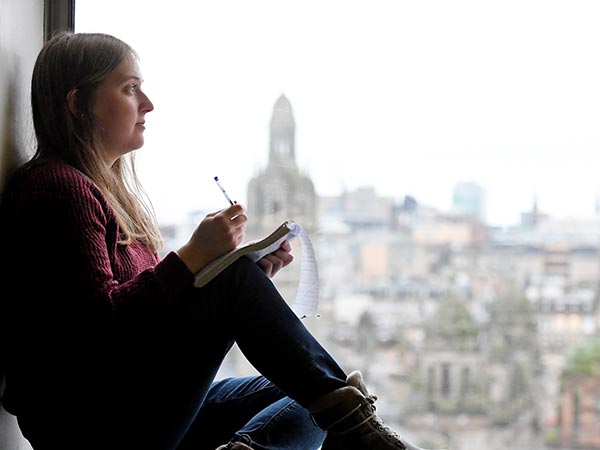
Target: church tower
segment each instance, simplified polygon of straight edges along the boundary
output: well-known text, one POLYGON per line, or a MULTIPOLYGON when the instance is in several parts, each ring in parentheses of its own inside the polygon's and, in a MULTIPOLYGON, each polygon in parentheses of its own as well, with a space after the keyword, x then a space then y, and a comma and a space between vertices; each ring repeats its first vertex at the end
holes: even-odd
POLYGON ((248 225, 248 234, 260 236, 271 231, 279 224, 288 219, 298 223, 309 232, 316 229, 316 196, 314 186, 310 178, 300 173, 297 165, 295 153, 295 123, 291 105, 286 96, 282 94, 275 103, 271 117, 270 126, 269 158, 266 168, 251 179, 248 186, 247 199, 249 220, 248 225))
MULTIPOLYGON (((274 105, 270 123, 269 155, 267 165, 250 180, 247 189, 247 212, 248 216, 246 241, 262 238, 270 233, 285 220, 292 220, 299 224, 310 234, 316 230, 316 197, 314 187, 310 178, 300 173, 295 158, 295 123, 290 102, 283 93, 277 100, 274 105)), ((291 242, 295 261, 271 279, 284 298, 291 305, 296 295, 299 283, 303 248, 297 238, 291 242)), ((239 375, 257 375, 256 371, 247 361, 236 346, 227 354, 227 361, 233 368, 232 373, 239 375)))

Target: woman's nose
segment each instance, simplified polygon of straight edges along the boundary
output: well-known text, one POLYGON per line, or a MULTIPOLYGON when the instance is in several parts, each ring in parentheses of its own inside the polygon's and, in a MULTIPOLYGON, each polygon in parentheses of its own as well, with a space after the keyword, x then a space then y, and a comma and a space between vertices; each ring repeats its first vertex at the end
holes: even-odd
POLYGON ((144 112, 149 112, 153 110, 154 109, 154 105, 153 104, 149 98, 145 93, 142 93, 143 99, 142 97, 141 108, 144 112))

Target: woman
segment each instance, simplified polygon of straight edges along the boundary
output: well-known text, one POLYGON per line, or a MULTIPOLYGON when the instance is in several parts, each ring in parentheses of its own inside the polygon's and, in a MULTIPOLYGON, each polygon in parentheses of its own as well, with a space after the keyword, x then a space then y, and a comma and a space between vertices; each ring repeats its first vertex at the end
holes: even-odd
POLYGON ((2 404, 17 417, 22 432, 35 449, 215 449, 317 449, 322 443, 324 449, 418 449, 382 425, 358 371, 347 376, 292 312, 268 278, 292 261, 289 242, 256 264, 243 257, 203 288, 193 288, 193 275, 211 261, 243 242, 247 218, 242 204, 205 216, 185 245, 160 260, 157 255, 162 240, 150 210, 144 207, 130 153, 143 146, 145 117, 154 107, 141 88, 142 78, 135 52, 125 43, 109 35, 62 32, 47 42, 37 58, 32 77, 33 121, 38 144, 35 156, 16 172, 5 189, 0 210, 5 286, 14 295, 2 295, 2 327, 6 348, 6 387, 2 404), (214 382, 216 372, 234 341, 263 377, 233 378, 214 382))

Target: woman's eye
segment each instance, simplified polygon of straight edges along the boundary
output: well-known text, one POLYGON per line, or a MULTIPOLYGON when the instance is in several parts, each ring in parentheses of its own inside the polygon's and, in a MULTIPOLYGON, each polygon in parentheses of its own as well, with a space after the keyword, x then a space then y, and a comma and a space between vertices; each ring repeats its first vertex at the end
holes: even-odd
POLYGON ((133 84, 129 86, 128 89, 130 93, 136 93, 138 89, 138 86, 135 84, 133 84))

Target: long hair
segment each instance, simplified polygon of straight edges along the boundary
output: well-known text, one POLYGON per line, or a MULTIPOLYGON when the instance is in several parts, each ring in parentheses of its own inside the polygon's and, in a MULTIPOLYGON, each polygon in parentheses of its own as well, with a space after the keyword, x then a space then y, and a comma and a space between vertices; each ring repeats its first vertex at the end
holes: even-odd
POLYGON ((31 99, 33 123, 37 140, 36 151, 29 164, 51 159, 64 161, 80 171, 95 183, 115 210, 120 229, 120 244, 126 245, 136 240, 142 241, 156 252, 162 245, 162 240, 151 205, 140 184, 135 171, 134 152, 119 158, 110 168, 102 156, 100 130, 94 119, 92 110, 97 87, 125 58, 137 58, 135 51, 126 43, 110 35, 98 33, 82 33, 60 32, 52 37, 44 46, 38 56, 34 67, 31 88, 31 99), (67 96, 76 89, 75 103, 78 114, 71 113, 67 96))

